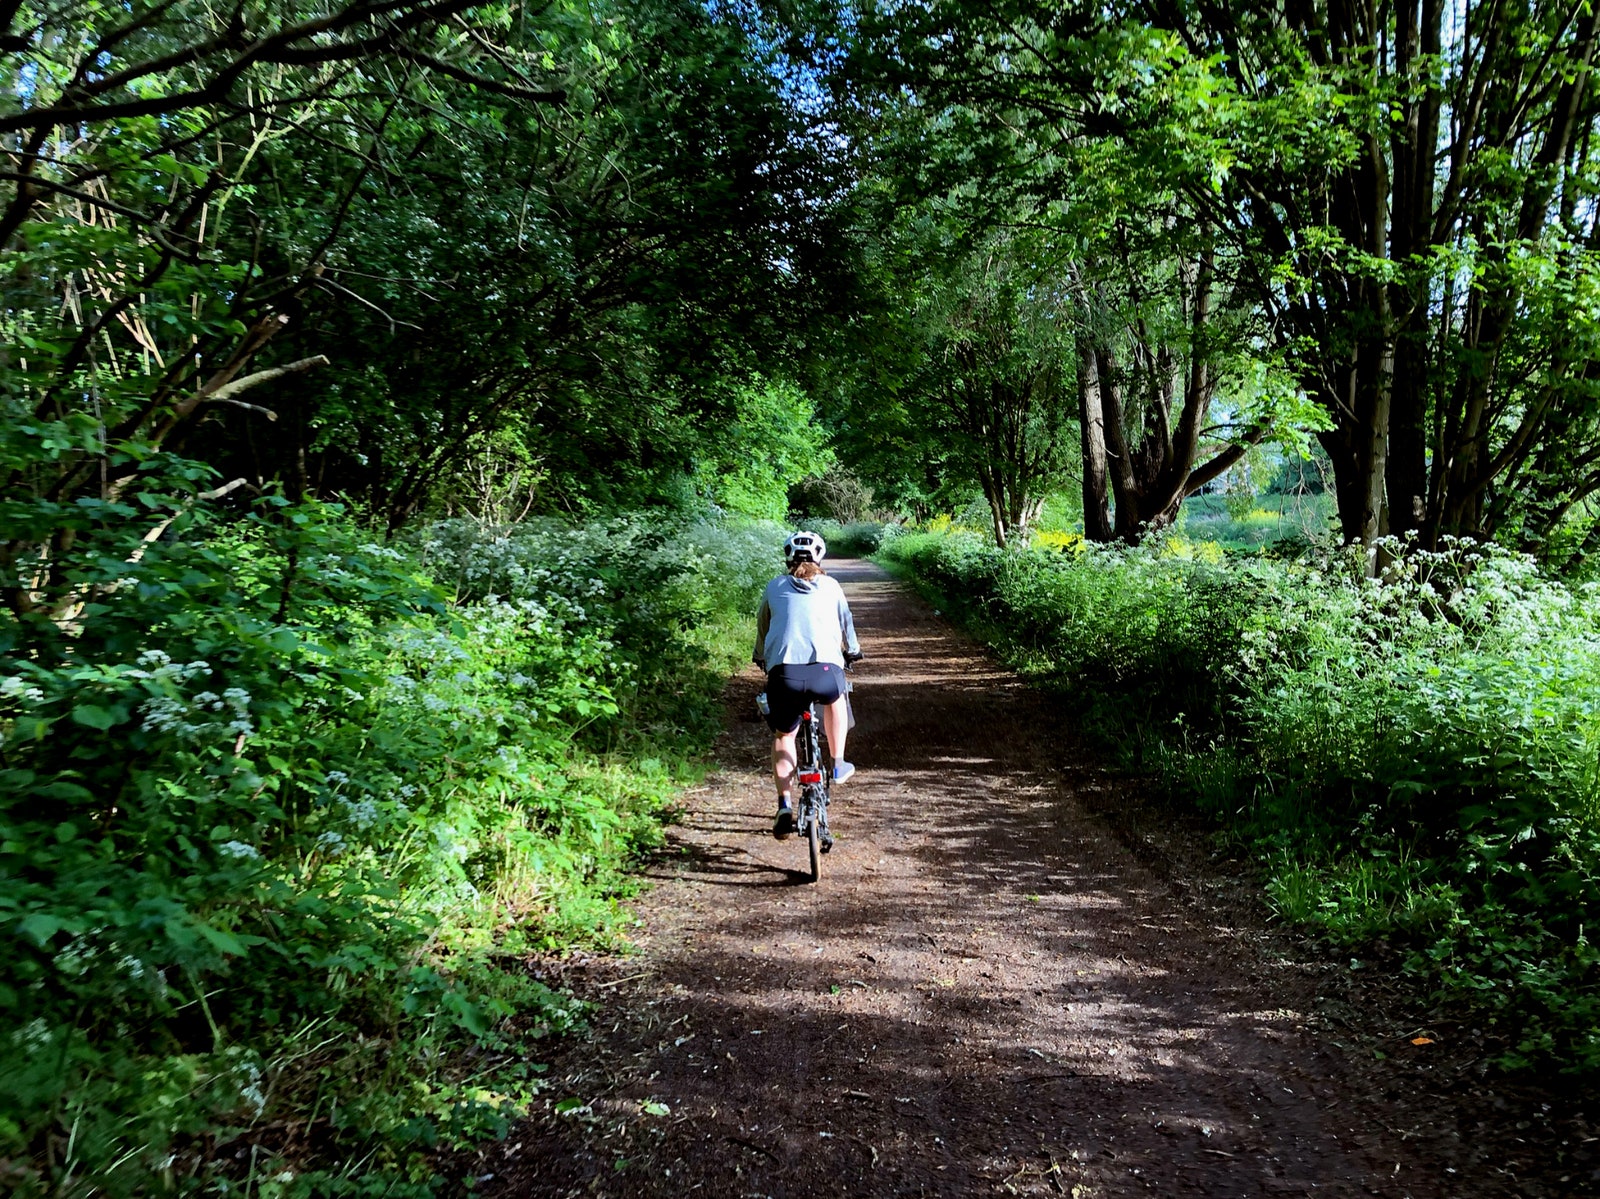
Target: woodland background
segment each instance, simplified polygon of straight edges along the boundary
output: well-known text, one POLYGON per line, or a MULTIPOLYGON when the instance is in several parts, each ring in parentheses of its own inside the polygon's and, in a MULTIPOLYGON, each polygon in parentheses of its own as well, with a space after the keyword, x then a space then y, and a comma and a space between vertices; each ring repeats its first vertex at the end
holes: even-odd
POLYGON ((1600 1065, 1600 966, 1587 934, 1600 907, 1600 608, 1591 556, 1600 540, 1600 287, 1595 8, 1576 2, 814 4, 660 0, 482 4, 456 0, 0 1, 0 930, 0 1180, 19 1193, 433 1194, 450 1149, 502 1133, 539 1088, 541 1045, 586 1014, 528 972, 537 955, 623 938, 631 873, 702 760, 787 521, 911 574, 1074 711, 1107 759, 1211 817, 1221 844, 1258 862, 1264 896, 1281 918, 1408 975, 1416 989, 1489 1029, 1484 1071, 1562 1070, 1581 1083, 1600 1065))

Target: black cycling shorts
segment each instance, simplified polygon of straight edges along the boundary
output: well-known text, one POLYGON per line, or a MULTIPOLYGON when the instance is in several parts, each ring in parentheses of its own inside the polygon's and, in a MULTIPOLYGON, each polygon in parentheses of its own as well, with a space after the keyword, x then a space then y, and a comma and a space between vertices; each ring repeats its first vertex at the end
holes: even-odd
POLYGON ((767 687, 768 710, 767 723, 774 732, 782 734, 792 733, 798 728, 802 712, 812 703, 831 703, 843 696, 845 687, 843 667, 826 662, 800 665, 781 665, 769 672, 767 687))

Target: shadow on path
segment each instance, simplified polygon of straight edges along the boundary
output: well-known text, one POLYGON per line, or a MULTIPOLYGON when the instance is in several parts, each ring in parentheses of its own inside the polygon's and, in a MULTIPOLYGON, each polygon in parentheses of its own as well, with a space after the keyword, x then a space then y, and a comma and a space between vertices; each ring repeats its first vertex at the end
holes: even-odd
MULTIPOLYGON (((617 970, 649 977, 610 1005, 629 1014, 570 1063, 549 1098, 586 1101, 574 1114, 537 1121, 496 1166, 493 1195, 923 1196, 993 1195, 1432 1196, 1452 1193, 1442 1180, 1414 1176, 1403 1153, 1346 1114, 1336 1062, 1321 1054, 1286 995, 1304 994, 1291 965, 1277 966, 1185 908, 1073 799, 1059 770, 1070 739, 1048 704, 875 567, 845 562, 831 568, 849 594, 868 659, 857 672, 856 780, 836 790, 832 820, 838 841, 818 886, 795 886, 806 847, 770 838, 764 730, 741 718, 720 747, 724 769, 672 832, 673 849, 649 872, 660 881, 641 906, 648 926, 642 956, 617 970)), ((730 710, 742 717, 761 683, 752 670, 731 685, 730 710)))

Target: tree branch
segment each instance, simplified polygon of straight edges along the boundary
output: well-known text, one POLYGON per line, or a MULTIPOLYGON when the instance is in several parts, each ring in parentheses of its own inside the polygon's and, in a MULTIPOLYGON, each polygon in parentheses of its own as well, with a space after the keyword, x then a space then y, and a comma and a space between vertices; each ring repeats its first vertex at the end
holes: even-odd
POLYGON ((1241 441, 1227 446, 1208 462, 1190 472, 1184 486, 1185 496, 1194 494, 1223 474, 1246 455, 1251 448, 1265 438, 1268 430, 1263 426, 1257 426, 1245 434, 1241 441))
POLYGON ((561 103, 567 98, 565 89, 541 89, 523 85, 490 79, 421 52, 401 48, 396 55, 402 59, 488 91, 509 97, 543 103, 561 103))
POLYGON ((256 372, 221 386, 209 394, 204 394, 195 398, 194 406, 203 403, 239 403, 234 397, 260 385, 327 365, 330 361, 325 355, 317 355, 279 367, 271 368, 256 372))

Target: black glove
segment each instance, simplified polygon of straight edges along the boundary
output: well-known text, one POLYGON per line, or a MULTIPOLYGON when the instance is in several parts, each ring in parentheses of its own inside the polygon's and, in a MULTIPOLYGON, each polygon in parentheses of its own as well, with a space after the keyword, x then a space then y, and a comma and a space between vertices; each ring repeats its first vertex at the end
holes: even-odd
POLYGON ((864 653, 858 651, 853 653, 847 652, 844 655, 844 660, 847 667, 852 666, 865 658, 864 653))

